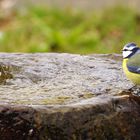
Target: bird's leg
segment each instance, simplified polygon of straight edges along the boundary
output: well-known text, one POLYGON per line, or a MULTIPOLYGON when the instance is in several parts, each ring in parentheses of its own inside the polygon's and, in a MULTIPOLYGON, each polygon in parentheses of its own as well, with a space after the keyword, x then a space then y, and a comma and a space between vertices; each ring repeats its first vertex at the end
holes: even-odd
POLYGON ((134 86, 133 87, 129 89, 130 95, 129 96, 129 100, 130 100, 132 104, 136 104, 140 105, 140 86, 136 85, 134 86))
POLYGON ((134 85, 133 87, 128 90, 130 91, 132 95, 139 96, 140 96, 140 86, 138 85, 134 85))

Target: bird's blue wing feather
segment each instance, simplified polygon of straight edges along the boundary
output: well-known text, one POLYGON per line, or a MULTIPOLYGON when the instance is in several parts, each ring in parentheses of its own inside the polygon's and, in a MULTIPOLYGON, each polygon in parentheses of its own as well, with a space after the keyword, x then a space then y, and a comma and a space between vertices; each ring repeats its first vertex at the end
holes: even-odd
POLYGON ((133 56, 129 58, 131 59, 128 59, 127 66, 128 70, 131 72, 140 74, 140 52, 136 54, 133 56))
POLYGON ((140 67, 132 66, 127 66, 128 70, 131 72, 140 74, 140 67))

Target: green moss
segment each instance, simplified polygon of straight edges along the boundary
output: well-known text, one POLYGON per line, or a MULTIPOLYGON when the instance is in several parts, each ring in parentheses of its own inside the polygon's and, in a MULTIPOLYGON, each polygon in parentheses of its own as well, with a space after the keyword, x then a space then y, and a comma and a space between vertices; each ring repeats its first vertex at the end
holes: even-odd
POLYGON ((41 100, 41 103, 44 104, 61 104, 65 103, 65 102, 70 100, 72 98, 68 96, 58 96, 60 97, 49 98, 41 100))
POLYGON ((7 79, 12 79, 13 78, 13 74, 12 76, 10 66, 7 66, 3 64, 0 64, 0 84, 5 84, 7 79))
POLYGON ((91 98, 95 96, 93 93, 85 93, 83 96, 84 100, 85 99, 91 98))
POLYGON ((10 103, 20 105, 31 105, 32 103, 32 101, 30 100, 14 100, 10 103))

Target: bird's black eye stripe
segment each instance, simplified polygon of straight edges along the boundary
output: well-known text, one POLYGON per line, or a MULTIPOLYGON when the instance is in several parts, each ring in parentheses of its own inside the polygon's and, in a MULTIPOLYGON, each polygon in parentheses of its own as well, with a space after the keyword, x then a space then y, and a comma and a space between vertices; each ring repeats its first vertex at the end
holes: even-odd
POLYGON ((123 51, 129 51, 127 49, 123 49, 123 51))

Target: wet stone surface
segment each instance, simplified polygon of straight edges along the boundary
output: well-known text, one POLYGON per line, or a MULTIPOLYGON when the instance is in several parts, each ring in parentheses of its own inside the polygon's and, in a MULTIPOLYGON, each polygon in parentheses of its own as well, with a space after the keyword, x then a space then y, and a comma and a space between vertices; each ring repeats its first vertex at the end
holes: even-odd
POLYGON ((78 102, 82 100, 96 96, 102 94, 102 93, 107 94, 117 94, 123 90, 128 88, 133 85, 131 83, 127 82, 122 72, 121 67, 121 62, 115 59, 117 58, 120 59, 120 56, 114 56, 114 58, 110 55, 101 55, 85 56, 66 54, 0 54, 1 61, 0 64, 0 70, 1 74, 0 79, 0 100, 2 104, 16 104, 33 105, 60 104, 58 105, 65 104, 69 104, 78 102))
POLYGON ((131 82, 127 80, 122 71, 121 64, 122 59, 120 55, 115 54, 111 55, 87 55, 87 56, 67 54, 50 53, 46 54, 11 54, 1 53, 0 56, 0 128, 0 136, 1 140, 77 140, 114 140, 112 139, 121 140, 140 140, 140 98, 135 93, 136 91, 131 82))

